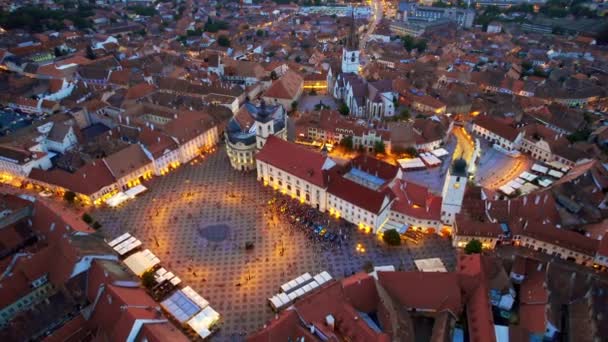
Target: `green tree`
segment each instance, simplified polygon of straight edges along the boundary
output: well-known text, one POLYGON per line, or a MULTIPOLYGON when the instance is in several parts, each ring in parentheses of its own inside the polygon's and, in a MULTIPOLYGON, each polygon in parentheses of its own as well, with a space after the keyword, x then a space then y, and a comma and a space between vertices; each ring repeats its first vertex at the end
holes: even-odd
POLYGON ((264 34, 264 30, 259 29, 256 31, 256 35, 259 37, 262 37, 264 34))
POLYGON ((295 57, 295 61, 296 63, 300 63, 301 62, 301 58, 299 55, 295 57))
POLYGON ((400 235, 398 231, 394 229, 385 230, 382 236, 383 241, 389 245, 393 246, 397 246, 401 244, 401 239, 400 235))
POLYGON ((230 41, 228 37, 224 35, 220 35, 218 38, 218 45, 222 46, 223 47, 230 47, 230 41))
POLYGON ((344 136, 340 142, 340 146, 342 146, 345 150, 349 151, 352 151, 353 149, 354 143, 353 145, 353 140, 352 136, 344 136))
POLYGON ((381 154, 385 153, 385 145, 383 141, 381 140, 379 140, 374 143, 374 150, 377 154, 381 154))
POLYGON ((83 221, 87 223, 87 224, 91 224, 93 222, 93 218, 87 213, 84 213, 82 216, 83 221))
POLYGON ((143 286, 148 289, 152 288, 153 285, 154 287, 155 282, 154 271, 152 270, 148 270, 144 272, 141 277, 143 286))
POLYGON ((270 78, 273 80, 277 80, 278 78, 278 76, 275 70, 272 70, 270 73, 270 78))
POLYGON ((89 59, 94 59, 96 58, 96 54, 95 54, 91 45, 87 45, 86 50, 86 57, 89 59))
POLYGON ((408 120, 411 118, 411 115, 408 109, 404 108, 405 109, 402 109, 400 113, 399 118, 401 120, 407 121, 408 120))
POLYGON ((465 253, 468 254, 477 254, 481 253, 482 249, 482 244, 479 240, 473 239, 467 243, 464 249, 465 253))
POLYGON ((343 102, 340 105, 338 110, 340 113, 341 114, 345 116, 349 115, 350 110, 348 106, 343 102))
POLYGON ((298 104, 298 102, 297 101, 293 101, 291 104, 291 108, 292 112, 295 112, 297 108, 298 104))
POLYGON ((64 200, 65 200, 70 203, 72 203, 74 202, 76 198, 76 194, 74 192, 70 191, 66 191, 63 196, 64 200))

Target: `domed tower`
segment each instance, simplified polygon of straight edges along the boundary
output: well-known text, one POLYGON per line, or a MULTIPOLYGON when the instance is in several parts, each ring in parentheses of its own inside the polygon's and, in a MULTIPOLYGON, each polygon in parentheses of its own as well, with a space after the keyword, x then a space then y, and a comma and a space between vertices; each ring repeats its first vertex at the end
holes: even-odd
POLYGON ((467 163, 463 158, 458 158, 453 163, 446 176, 442 192, 442 198, 441 219, 444 224, 451 225, 454 223, 456 214, 460 213, 468 180, 467 167, 467 163))
POLYGON ((355 30, 355 26, 354 7, 352 13, 352 18, 349 35, 348 35, 346 43, 343 48, 342 57, 342 73, 358 73, 359 68, 360 64, 360 58, 359 43, 356 34, 355 30))

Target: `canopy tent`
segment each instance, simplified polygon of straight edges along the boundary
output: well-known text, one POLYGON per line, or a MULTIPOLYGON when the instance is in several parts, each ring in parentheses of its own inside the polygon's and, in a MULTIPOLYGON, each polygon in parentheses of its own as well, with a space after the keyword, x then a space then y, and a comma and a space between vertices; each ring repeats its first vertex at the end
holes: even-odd
POLYGON ((143 245, 141 241, 132 236, 127 239, 114 246, 114 250, 120 255, 123 256, 128 253, 140 246, 143 245))
POLYGON ((545 174, 547 173, 549 169, 546 167, 539 164, 534 164, 531 169, 533 171, 538 173, 545 174))
POLYGON ((431 167, 439 165, 441 162, 442 161, 433 155, 434 154, 428 153, 424 153, 420 155, 420 157, 427 166, 431 167))
POLYGON ((128 239, 131 238, 131 235, 127 232, 114 239, 109 242, 108 243, 109 246, 113 248, 114 247, 120 243, 123 242, 128 239))
POLYGON ((174 292, 171 296, 162 302, 161 303, 161 307, 182 324, 187 321, 202 309, 193 301, 185 294, 180 290, 174 292))
POLYGON ((143 252, 138 252, 128 257, 124 261, 125 265, 138 276, 142 276, 144 272, 159 264, 160 260, 151 252, 148 249, 143 252))
POLYGON ((538 176, 532 174, 526 171, 525 171, 520 174, 519 178, 521 178, 529 182, 531 182, 535 180, 538 176))
POLYGON ((538 181, 538 184, 543 187, 547 187, 554 183, 550 180, 545 178, 543 178, 538 181))
POLYGON ((518 190, 520 190, 522 195, 528 194, 539 189, 539 187, 530 183, 526 183, 518 190))
POLYGON ((418 259, 414 261, 418 269, 423 272, 447 272, 447 270, 441 259, 437 258, 428 258, 426 259, 418 259))
POLYGON ((520 188, 523 184, 520 183, 514 180, 513 180, 509 182, 508 181, 507 185, 512 188, 515 189, 515 190, 520 188))
POLYGON ((144 186, 140 184, 129 189, 124 192, 127 196, 131 198, 135 198, 135 196, 147 191, 147 188, 144 186))
POLYGON ((193 301, 201 308, 203 308, 209 305, 208 301, 206 300, 195 291, 189 286, 186 287, 182 289, 182 291, 189 298, 193 301))
POLYGON ((106 204, 107 204, 111 207, 115 207, 130 199, 130 197, 123 192, 119 192, 106 200, 106 204))
POLYGON ((207 307, 190 319, 187 324, 191 328, 203 339, 207 337, 211 334, 211 329, 214 324, 219 321, 220 317, 219 313, 212 308, 208 306, 207 307))
POLYGON ((512 187, 507 184, 508 185, 504 185, 500 187, 499 186, 499 191, 500 191, 506 195, 508 196, 512 195, 515 191, 512 187))
POLYGON ((561 172, 556 170, 550 170, 548 173, 549 176, 559 179, 559 178, 563 177, 564 173, 561 172))
POLYGON ((402 169, 417 169, 426 168, 426 166, 423 161, 419 158, 414 158, 412 159, 398 159, 397 161, 402 169))
POLYGON ((448 155, 449 153, 448 151, 443 148, 440 148, 432 151, 431 152, 435 157, 440 158, 448 155))

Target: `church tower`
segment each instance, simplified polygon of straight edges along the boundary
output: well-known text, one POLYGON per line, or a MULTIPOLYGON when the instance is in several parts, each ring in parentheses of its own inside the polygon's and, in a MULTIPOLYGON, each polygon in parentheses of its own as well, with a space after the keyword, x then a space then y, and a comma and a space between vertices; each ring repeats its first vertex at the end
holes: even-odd
POLYGON ((447 225, 453 225, 456 214, 460 213, 461 210, 468 179, 467 172, 467 163, 464 159, 460 158, 455 160, 452 166, 446 176, 442 192, 441 221, 447 225))
POLYGON ((358 73, 359 68, 360 64, 360 54, 358 40, 355 31, 355 26, 354 7, 352 13, 352 20, 350 30, 346 43, 343 48, 342 57, 342 73, 358 73))

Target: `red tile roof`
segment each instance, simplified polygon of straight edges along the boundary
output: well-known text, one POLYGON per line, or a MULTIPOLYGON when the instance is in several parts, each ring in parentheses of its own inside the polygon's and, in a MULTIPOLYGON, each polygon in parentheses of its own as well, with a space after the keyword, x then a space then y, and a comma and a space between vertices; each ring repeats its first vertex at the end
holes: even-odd
POLYGON ((262 161, 302 179, 322 188, 326 188, 326 180, 322 168, 327 158, 321 154, 284 140, 274 136, 269 136, 265 145, 256 156, 256 159, 262 161))
POLYGON ((98 160, 90 163, 80 168, 74 173, 70 173, 59 169, 55 169, 47 171, 35 168, 32 170, 29 176, 33 180, 52 185, 59 186, 74 192, 86 195, 92 195, 104 187, 112 185, 116 181, 110 171, 103 162, 98 160))
POLYGON ((278 80, 272 83, 269 89, 265 92, 263 96, 265 97, 283 99, 287 99, 291 100, 296 98, 300 92, 302 88, 303 84, 303 79, 300 75, 293 71, 289 70, 278 80))
POLYGON ((386 199, 386 204, 390 203, 390 197, 388 192, 382 191, 376 191, 345 178, 337 172, 333 171, 328 173, 328 185, 327 192, 356 206, 364 209, 372 213, 377 214, 381 212, 387 205, 383 206, 386 199))
POLYGON ((402 305, 407 308, 412 308, 435 311, 437 312, 446 311, 450 312, 454 317, 458 317, 463 308, 460 286, 459 275, 455 273, 428 272, 378 272, 378 281, 386 290, 395 299, 402 305))
POLYGON ((429 192, 427 188, 414 183, 402 180, 398 180, 391 186, 391 190, 395 197, 395 200, 391 207, 392 210, 411 217, 428 220, 440 220, 442 199, 440 196, 436 196, 429 192))
POLYGON ((519 134, 519 131, 508 123, 502 121, 486 115, 479 116, 474 120, 474 124, 475 124, 507 140, 512 142, 516 139, 519 134))

